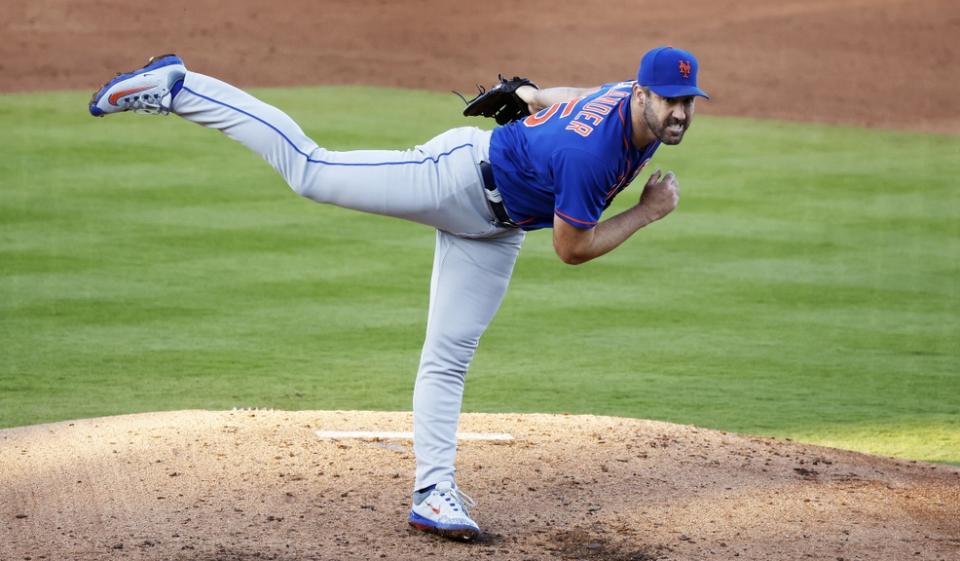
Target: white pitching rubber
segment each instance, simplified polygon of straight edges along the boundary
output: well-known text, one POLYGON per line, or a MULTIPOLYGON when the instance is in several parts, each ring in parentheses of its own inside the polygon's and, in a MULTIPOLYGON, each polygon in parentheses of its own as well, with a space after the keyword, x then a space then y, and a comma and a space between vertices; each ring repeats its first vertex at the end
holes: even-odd
MULTIPOLYGON (((315 431, 315 435, 321 439, 398 439, 409 440, 413 438, 413 432, 368 431, 315 431)), ((501 433, 458 432, 456 435, 457 440, 466 441, 511 441, 515 439, 511 434, 501 433)))

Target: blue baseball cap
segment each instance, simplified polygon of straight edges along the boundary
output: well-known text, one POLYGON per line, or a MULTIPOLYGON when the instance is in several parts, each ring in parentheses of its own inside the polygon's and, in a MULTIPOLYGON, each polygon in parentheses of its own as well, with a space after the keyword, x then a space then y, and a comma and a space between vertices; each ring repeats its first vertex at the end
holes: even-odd
POLYGON ((709 99, 708 95, 697 86, 698 60, 690 52, 668 46, 662 46, 651 50, 643 55, 638 72, 637 83, 648 88, 660 96, 667 97, 700 96, 709 99))

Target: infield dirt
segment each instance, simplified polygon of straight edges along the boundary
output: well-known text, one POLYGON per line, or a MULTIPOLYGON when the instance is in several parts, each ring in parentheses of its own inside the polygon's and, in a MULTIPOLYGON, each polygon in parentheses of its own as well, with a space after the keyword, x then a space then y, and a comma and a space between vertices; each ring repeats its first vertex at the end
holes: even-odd
POLYGON ((459 450, 460 484, 480 502, 475 515, 487 534, 478 544, 451 543, 409 528, 405 523, 414 461, 409 441, 319 440, 314 430, 408 431, 412 421, 407 413, 332 412, 188 411, 96 419, 0 430, 0 506, 0 559, 328 560, 437 558, 518 560, 571 559, 632 561, 726 559, 749 560, 956 560, 960 554, 960 469, 884 458, 769 439, 748 437, 652 421, 586 416, 508 415, 464 415, 460 430, 512 433, 514 442, 462 442, 459 450))

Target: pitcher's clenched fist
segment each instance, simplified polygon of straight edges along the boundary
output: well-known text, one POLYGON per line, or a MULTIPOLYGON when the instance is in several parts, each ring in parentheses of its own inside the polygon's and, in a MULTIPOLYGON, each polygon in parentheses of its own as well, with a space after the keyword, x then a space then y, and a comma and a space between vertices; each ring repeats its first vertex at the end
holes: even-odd
POLYGON ((642 207, 647 218, 651 222, 658 220, 671 212, 677 207, 679 200, 679 183, 674 173, 670 171, 663 175, 659 169, 648 179, 640 198, 639 206, 642 207))

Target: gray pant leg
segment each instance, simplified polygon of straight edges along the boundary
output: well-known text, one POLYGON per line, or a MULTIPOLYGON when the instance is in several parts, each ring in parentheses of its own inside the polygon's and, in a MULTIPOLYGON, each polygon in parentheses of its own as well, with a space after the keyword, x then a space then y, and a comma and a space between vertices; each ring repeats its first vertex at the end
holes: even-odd
POLYGON ((456 451, 456 433, 467 369, 473 357, 481 336, 495 315, 505 294, 524 235, 521 230, 510 230, 498 238, 466 239, 438 231, 437 236, 426 337, 414 393, 414 446, 417 464, 415 489, 420 489, 444 480, 454 481, 454 462, 456 451))
POLYGON ((482 180, 477 163, 486 157, 490 133, 473 127, 463 127, 447 131, 425 143, 408 150, 378 150, 332 151, 319 146, 284 112, 225 82, 194 72, 187 72, 183 88, 173 102, 173 112, 190 121, 214 129, 243 144, 273 166, 295 192, 311 200, 361 211, 406 219, 465 236, 480 237, 495 234, 497 230, 483 193, 482 180))

